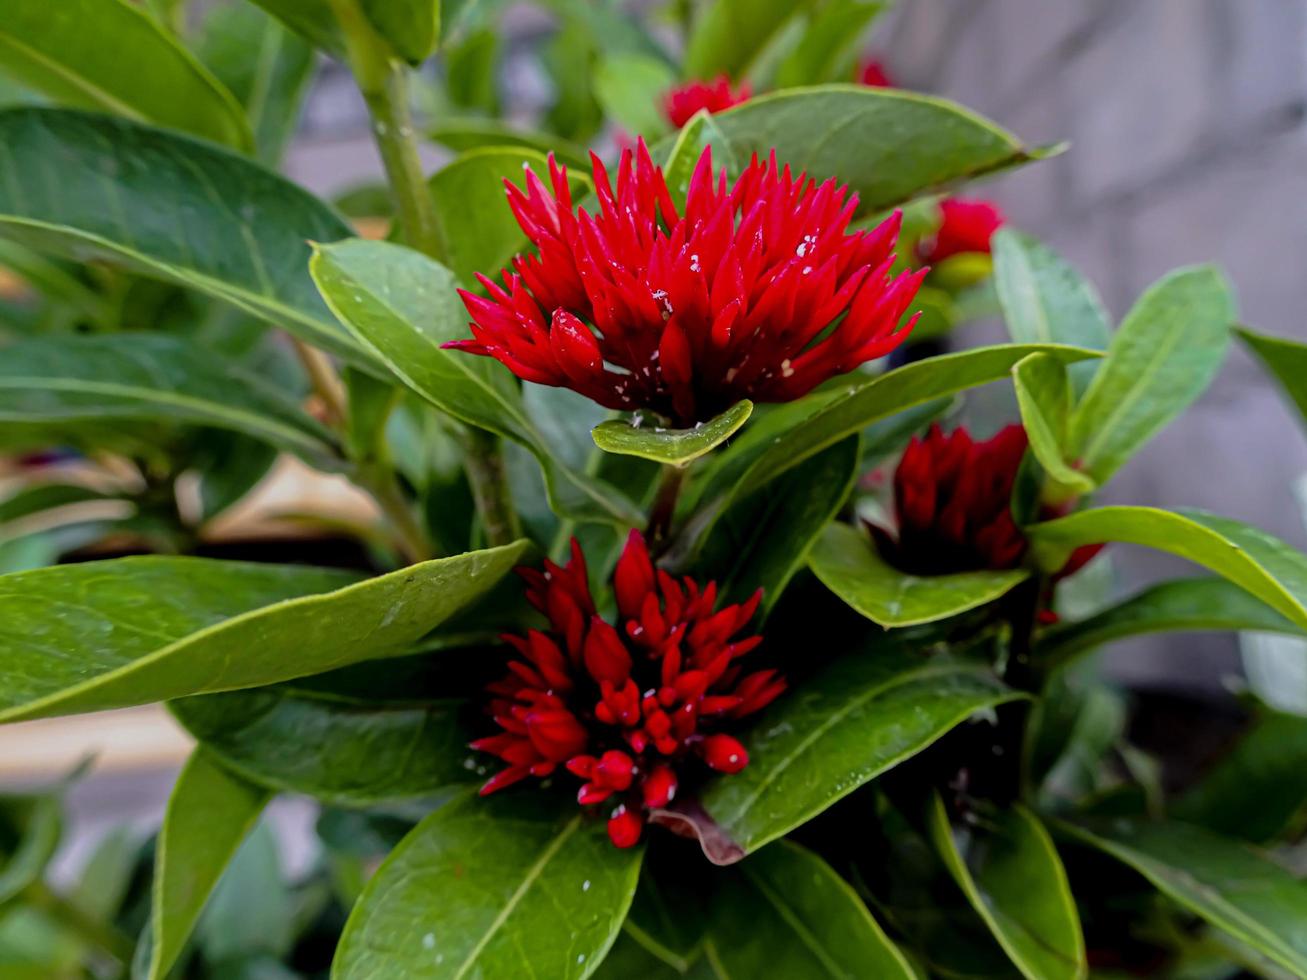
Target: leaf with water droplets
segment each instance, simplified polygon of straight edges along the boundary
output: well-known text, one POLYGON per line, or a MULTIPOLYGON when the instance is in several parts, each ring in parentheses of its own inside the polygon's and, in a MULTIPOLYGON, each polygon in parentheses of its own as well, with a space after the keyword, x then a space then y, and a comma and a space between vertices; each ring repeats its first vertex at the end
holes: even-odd
POLYGON ((753 410, 753 402, 743 400, 712 419, 689 429, 669 429, 639 424, 624 420, 608 420, 595 427, 592 432, 595 444, 605 452, 639 457, 668 465, 683 467, 721 445, 745 424, 753 410))
POLYGON ((437 980, 445 978, 538 976, 570 980, 590 976, 616 940, 636 888, 644 848, 617 849, 609 840, 602 819, 579 811, 568 795, 532 791, 488 796, 465 795, 430 814, 395 848, 369 883, 348 920, 333 962, 333 977, 401 976, 437 980))

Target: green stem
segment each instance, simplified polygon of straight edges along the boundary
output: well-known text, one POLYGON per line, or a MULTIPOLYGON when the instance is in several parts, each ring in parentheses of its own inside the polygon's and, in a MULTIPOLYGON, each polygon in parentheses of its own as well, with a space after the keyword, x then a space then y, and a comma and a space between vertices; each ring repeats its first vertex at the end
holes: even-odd
POLYGON ((488 544, 493 547, 509 543, 521 536, 521 526, 512 503, 505 466, 497 437, 482 430, 469 428, 463 432, 460 440, 464 450, 466 471, 477 510, 481 520, 488 544))
POLYGON ((684 483, 686 472, 685 468, 672 465, 663 465, 652 506, 646 536, 650 550, 655 554, 660 553, 669 539, 677 502, 684 483))
POLYGON ((22 894, 32 905, 91 945, 95 946, 124 965, 131 963, 135 950, 132 941, 113 927, 97 920, 38 880, 27 887, 22 894))

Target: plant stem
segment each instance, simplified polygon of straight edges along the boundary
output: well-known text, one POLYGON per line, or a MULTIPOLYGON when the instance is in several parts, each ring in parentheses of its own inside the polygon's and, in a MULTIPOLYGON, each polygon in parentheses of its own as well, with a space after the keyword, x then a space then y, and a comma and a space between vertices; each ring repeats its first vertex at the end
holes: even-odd
POLYGON ((662 546, 668 541, 680 492, 683 486, 686 472, 685 468, 672 465, 663 465, 652 506, 646 533, 650 550, 656 554, 662 550, 662 546))
MULTIPOLYGON (((421 167, 409 103, 408 70, 371 27, 355 0, 329 0, 333 12, 344 31, 349 62, 370 113, 374 138, 381 157, 398 216, 400 231, 405 244, 441 262, 447 262, 447 243, 421 167)), ((479 430, 463 440, 467 474, 487 538, 492 545, 507 543, 520 534, 498 438, 479 430)))
POLYGON ((97 920, 38 880, 27 886, 22 894, 31 904, 90 944, 97 947, 122 964, 130 964, 134 954, 134 945, 130 939, 111 926, 97 920))
POLYGON ((347 400, 343 383, 326 355, 291 334, 291 343, 310 383, 312 389, 322 403, 328 425, 339 430, 345 424, 347 417, 347 400))
POLYGON ((364 468, 358 475, 358 479, 370 492, 395 531, 395 545, 408 562, 414 563, 433 558, 435 553, 427 533, 416 517, 410 502, 400 488, 393 469, 388 467, 380 469, 364 468))
POLYGON ((332 10, 344 33, 349 64, 369 110, 373 134, 386 174, 404 243, 438 261, 446 260, 445 240, 438 216, 426 184, 416 144, 409 102, 408 70, 405 64, 393 55, 387 43, 378 36, 355 0, 329 0, 332 10))
POLYGON ((506 544, 521 536, 521 528, 516 511, 512 505, 506 470, 496 437, 482 430, 467 427, 460 438, 465 457, 465 466, 477 511, 481 519, 487 542, 491 547, 506 544))

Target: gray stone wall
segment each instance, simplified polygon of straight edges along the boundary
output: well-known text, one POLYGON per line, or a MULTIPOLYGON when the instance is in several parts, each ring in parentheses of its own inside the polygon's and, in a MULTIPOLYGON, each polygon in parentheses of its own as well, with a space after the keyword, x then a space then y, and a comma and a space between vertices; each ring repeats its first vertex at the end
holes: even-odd
MULTIPOLYGON (((1212 261, 1226 268, 1236 288, 1243 322, 1260 330, 1307 340, 1307 0, 913 0, 899 4, 874 39, 896 79, 908 87, 939 93, 974 107, 1033 143, 1070 142, 1065 155, 992 182, 981 190, 1000 202, 1011 222, 1049 242, 1093 280, 1118 319, 1148 284, 1176 265, 1212 261)), ((1307 434, 1269 381, 1241 349, 1234 348, 1222 373, 1204 397, 1125 468, 1102 495, 1106 501, 1204 507, 1257 524, 1306 549, 1307 533, 1290 487, 1307 469, 1307 434)), ((1234 640, 1226 635, 1141 641, 1114 650, 1112 664, 1123 677, 1136 682, 1211 685, 1236 667, 1234 640)), ((1121 589, 1192 571, 1185 563, 1152 553, 1118 548, 1121 589)), ((980 326, 966 340, 995 335, 993 324, 980 326)))

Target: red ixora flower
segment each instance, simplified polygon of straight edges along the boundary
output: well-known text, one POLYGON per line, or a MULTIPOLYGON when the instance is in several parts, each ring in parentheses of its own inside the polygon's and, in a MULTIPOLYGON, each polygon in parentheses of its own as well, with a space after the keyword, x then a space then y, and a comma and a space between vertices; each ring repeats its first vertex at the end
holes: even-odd
POLYGON ((762 642, 759 636, 738 637, 758 607, 760 592, 745 603, 718 608, 715 582, 701 588, 692 578, 677 579, 653 566, 642 534, 632 530, 613 576, 618 616, 616 627, 598 616, 590 590, 584 556, 573 538, 571 561, 563 567, 546 560, 544 570, 521 569, 530 602, 550 620, 548 629, 504 637, 521 657, 509 662, 509 675, 491 686, 490 712, 503 732, 472 743, 472 748, 490 753, 509 764, 482 787, 483 796, 531 776, 547 777, 561 765, 583 781, 577 800, 583 805, 614 803, 608 823, 609 836, 617 847, 633 846, 642 834, 646 811, 669 804, 691 759, 721 773, 737 773, 749 763, 745 748, 725 730, 731 722, 764 708, 785 689, 784 680, 771 668, 745 673, 738 661, 762 642))
POLYGON ((664 113, 671 124, 678 128, 683 127, 699 110, 706 110, 710 113, 717 113, 748 101, 753 93, 748 82, 741 82, 737 89, 733 89, 730 78, 723 74, 711 81, 692 81, 671 89, 664 94, 662 105, 664 113))
POLYGON ((891 88, 895 86, 881 61, 874 59, 870 59, 863 64, 859 74, 859 82, 865 86, 891 88))
POLYGON ((460 291, 471 317, 473 338, 444 345, 497 359, 526 381, 573 389, 606 407, 621 410, 649 409, 684 427, 709 419, 742 399, 777 403, 801 397, 821 382, 888 353, 905 339, 917 317, 900 325, 925 271, 890 274, 901 217, 897 213, 873 229, 847 233, 858 199, 833 179, 820 184, 755 157, 731 187, 724 171, 714 177, 710 147, 705 149, 690 179, 684 209, 674 205, 663 175, 641 141, 635 153, 622 154, 615 194, 603 164, 592 156, 599 215, 573 211, 565 170, 550 160, 552 193, 528 170, 525 193, 507 181, 510 206, 539 255, 514 258, 514 272, 504 271, 505 289, 479 274, 488 297, 460 291))
POLYGON ((1003 215, 993 203, 985 200, 954 197, 940 201, 941 223, 935 234, 922 240, 918 247, 918 256, 923 262, 938 263, 951 256, 962 253, 991 253, 990 240, 994 232, 1006 222, 1003 215))
MULTIPOLYGON (((1022 425, 1008 425, 988 441, 975 441, 963 426, 946 435, 936 423, 924 439, 915 436, 901 458, 893 479, 898 538, 892 538, 881 529, 872 529, 885 556, 897 567, 912 574, 933 575, 986 569, 999 570, 1021 566, 1029 543, 1012 516, 1012 495, 1020 465, 1029 441, 1022 425)), ((1079 548, 1055 577, 1064 577, 1078 570, 1101 549, 1101 544, 1079 548)), ((1045 517, 1057 516, 1051 509, 1045 517)))

